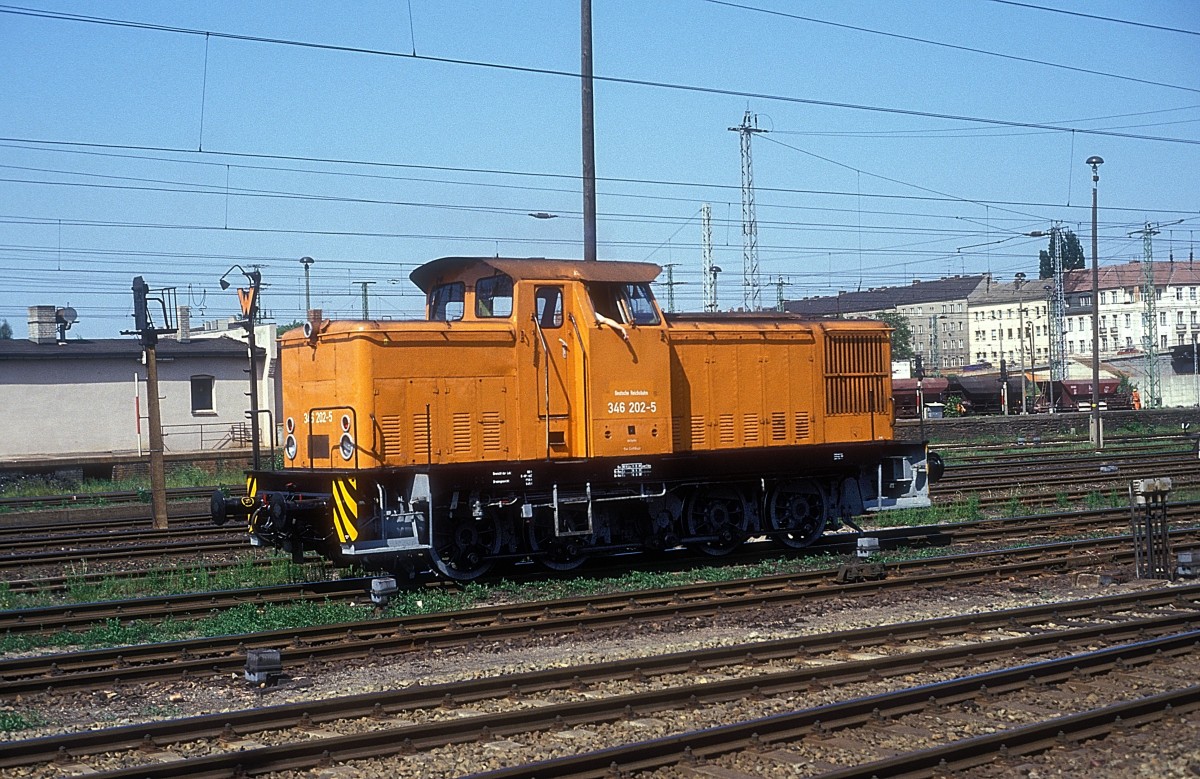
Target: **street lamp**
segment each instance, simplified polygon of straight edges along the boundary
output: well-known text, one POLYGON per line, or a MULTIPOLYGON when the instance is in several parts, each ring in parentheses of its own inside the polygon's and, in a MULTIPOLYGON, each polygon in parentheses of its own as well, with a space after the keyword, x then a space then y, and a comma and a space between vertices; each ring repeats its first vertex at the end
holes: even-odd
POLYGON ((1098 220, 1098 168, 1104 161, 1100 156, 1091 156, 1084 162, 1092 168, 1092 289, 1093 373, 1092 432, 1092 440, 1097 452, 1103 448, 1102 422, 1100 412, 1099 358, 1099 311, 1098 242, 1097 230, 1098 220))
POLYGON ((311 311, 310 278, 310 267, 314 262, 313 258, 306 256, 299 259, 304 268, 305 290, 305 312, 311 311))
POLYGON ((248 289, 239 288, 237 291, 244 319, 241 324, 246 328, 249 356, 250 408, 252 459, 253 469, 257 471, 260 466, 260 449, 257 363, 256 352, 255 324, 258 308, 258 294, 261 284, 261 273, 257 270, 247 272, 239 265, 235 264, 220 277, 219 282, 221 290, 226 290, 231 286, 226 277, 236 269, 246 278, 250 285, 248 289))

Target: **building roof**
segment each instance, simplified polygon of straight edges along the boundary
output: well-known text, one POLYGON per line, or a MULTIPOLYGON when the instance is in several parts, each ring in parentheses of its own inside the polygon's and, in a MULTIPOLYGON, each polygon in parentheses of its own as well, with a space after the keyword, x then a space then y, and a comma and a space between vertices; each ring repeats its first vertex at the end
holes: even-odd
POLYGON ((974 306, 1022 302, 1036 299, 1045 300, 1050 291, 1045 288, 1051 280, 1031 279, 1019 279, 1005 283, 985 279, 985 283, 981 284, 968 298, 969 304, 974 306))
POLYGON ((785 302, 785 311, 807 315, 830 315, 890 310, 898 307, 965 299, 982 284, 987 276, 981 275, 947 277, 931 281, 915 281, 909 286, 879 288, 861 291, 839 293, 839 295, 808 298, 785 302))
MULTIPOLYGON (((1155 286, 1200 286, 1200 265, 1189 261, 1153 261, 1155 286)), ((1103 266, 1099 268, 1099 290, 1139 287, 1143 284, 1144 272, 1144 263, 1136 260, 1119 265, 1103 266)), ((1089 292, 1092 288, 1091 268, 1068 270, 1064 275, 1064 290, 1069 293, 1089 292)))
MULTIPOLYGON (((0 339, 0 360, 44 360, 48 359, 69 360, 96 359, 141 359, 142 348, 136 337, 106 339, 69 339, 63 342, 38 344, 26 339, 0 339)), ((200 339, 184 342, 162 339, 157 343, 156 352, 160 359, 177 358, 246 357, 246 342, 226 337, 200 339)), ((260 356, 266 353, 261 347, 255 347, 260 356)))

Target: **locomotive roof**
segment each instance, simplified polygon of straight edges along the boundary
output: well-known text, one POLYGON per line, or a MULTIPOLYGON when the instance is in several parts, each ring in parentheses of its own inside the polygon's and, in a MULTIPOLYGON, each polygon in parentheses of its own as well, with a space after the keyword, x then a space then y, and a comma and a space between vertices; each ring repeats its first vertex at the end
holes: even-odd
POLYGON ((624 261, 591 261, 533 258, 471 257, 443 257, 429 262, 417 268, 410 274, 410 278, 422 291, 427 292, 443 279, 456 277, 476 265, 488 266, 517 280, 566 280, 639 283, 653 281, 661 271, 661 267, 652 263, 624 261))

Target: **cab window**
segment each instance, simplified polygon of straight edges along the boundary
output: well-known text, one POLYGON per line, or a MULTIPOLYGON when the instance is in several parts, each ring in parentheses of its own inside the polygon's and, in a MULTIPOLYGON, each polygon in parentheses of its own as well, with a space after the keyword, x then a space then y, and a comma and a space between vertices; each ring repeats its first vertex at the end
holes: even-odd
POLYGON ((511 277, 504 274, 499 274, 495 276, 478 279, 475 288, 475 315, 480 318, 495 317, 507 317, 511 315, 513 308, 513 283, 511 277))
POLYGON ((561 327, 563 323, 563 295, 562 288, 557 286, 538 287, 535 293, 535 308, 538 325, 543 329, 551 329, 561 327))
POLYGON ((653 302, 653 296, 648 284, 626 284, 623 289, 630 309, 632 320, 636 325, 655 325, 659 323, 659 318, 653 302))
POLYGON ((461 281, 436 286, 429 294, 429 319, 433 321, 454 321, 461 320, 464 313, 465 285, 461 281))
POLYGON ((589 285, 589 292, 594 307, 597 313, 620 324, 655 325, 659 323, 659 317, 653 303, 653 295, 648 284, 593 283, 589 285))

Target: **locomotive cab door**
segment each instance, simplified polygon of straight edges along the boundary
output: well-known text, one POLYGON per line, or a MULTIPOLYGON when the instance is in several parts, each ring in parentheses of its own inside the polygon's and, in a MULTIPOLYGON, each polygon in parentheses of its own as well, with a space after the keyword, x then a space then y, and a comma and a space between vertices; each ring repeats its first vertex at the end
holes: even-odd
POLYGON ((584 457, 590 455, 583 416, 583 369, 584 354, 575 324, 578 320, 572 298, 562 284, 537 284, 534 289, 533 334, 532 352, 536 376, 537 417, 543 455, 547 458, 584 457))

